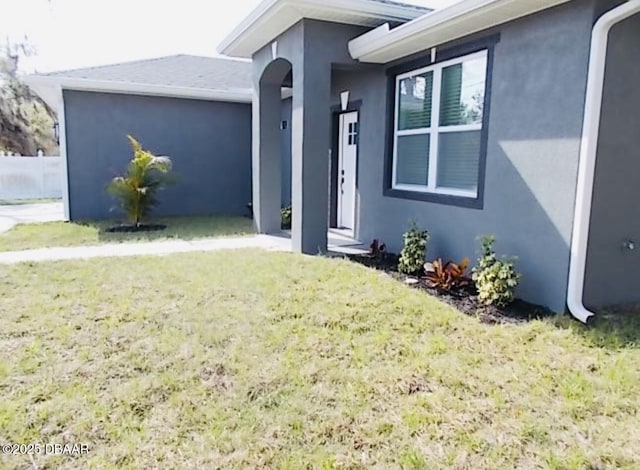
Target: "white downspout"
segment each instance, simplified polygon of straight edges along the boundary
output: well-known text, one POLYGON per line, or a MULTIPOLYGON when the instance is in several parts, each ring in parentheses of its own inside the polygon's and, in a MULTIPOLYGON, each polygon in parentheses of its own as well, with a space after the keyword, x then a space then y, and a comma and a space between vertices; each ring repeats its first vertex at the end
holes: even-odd
POLYGON ((591 48, 585 104, 585 111, 581 145, 573 230, 571 249, 567 302, 569 310, 573 316, 584 323, 595 314, 583 305, 587 251, 597 152, 599 136, 609 32, 614 25, 640 11, 640 0, 630 0, 603 15, 596 23, 592 33, 591 48))

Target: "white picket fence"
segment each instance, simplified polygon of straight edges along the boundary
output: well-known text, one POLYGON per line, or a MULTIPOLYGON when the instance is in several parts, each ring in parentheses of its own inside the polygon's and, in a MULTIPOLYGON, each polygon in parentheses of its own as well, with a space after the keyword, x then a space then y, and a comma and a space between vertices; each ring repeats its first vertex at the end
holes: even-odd
POLYGON ((7 156, 0 152, 0 200, 12 200, 46 198, 62 198, 63 192, 63 163, 61 156, 43 156, 40 152, 38 156, 29 157, 25 156, 7 156))

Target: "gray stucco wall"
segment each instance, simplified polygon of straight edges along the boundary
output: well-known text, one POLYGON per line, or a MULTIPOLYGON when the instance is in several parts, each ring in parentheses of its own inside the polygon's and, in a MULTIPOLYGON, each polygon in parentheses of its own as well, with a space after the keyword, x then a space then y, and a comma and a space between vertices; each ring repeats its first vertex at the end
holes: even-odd
POLYGON ((640 76, 640 14, 625 20, 612 28, 610 32, 599 142, 597 152, 596 171, 588 251, 584 303, 592 308, 640 301, 640 272, 637 267, 640 260, 640 181, 640 93, 638 89, 640 76), (636 251, 623 250, 623 243, 629 240, 636 241, 636 251))
POLYGON ((282 122, 286 124, 286 128, 281 130, 281 146, 282 156, 281 165, 282 181, 281 179, 282 189, 281 194, 282 206, 287 206, 291 204, 291 181, 292 176, 291 167, 292 160, 291 149, 291 142, 292 136, 291 132, 292 122, 292 99, 290 98, 282 100, 282 122))
POLYGON ((72 220, 114 218, 120 212, 109 212, 115 202, 103 190, 111 178, 123 172, 132 154, 126 135, 130 134, 137 138, 146 149, 172 158, 179 182, 160 193, 160 203, 154 215, 171 215, 247 214, 246 204, 251 201, 251 105, 183 99, 71 91, 64 91, 70 198, 70 215, 72 220))
POLYGON ((502 35, 495 51, 485 187, 484 208, 479 210, 383 196, 386 122, 382 117, 387 115, 385 93, 387 81, 383 68, 373 67, 361 72, 334 72, 332 104, 339 103, 339 91, 350 90, 352 100, 361 100, 358 176, 359 223, 357 235, 361 241, 368 242, 374 238, 383 239, 394 252, 401 248, 402 236, 410 219, 415 219, 432 234, 428 257, 461 258, 468 256, 474 259, 478 251, 477 236, 484 234, 496 234, 496 249, 500 253, 518 256, 517 266, 524 276, 518 295, 526 300, 546 305, 556 311, 565 311, 570 246, 591 30, 594 16, 594 4, 589 0, 577 0, 568 4, 522 19, 486 33, 502 35))

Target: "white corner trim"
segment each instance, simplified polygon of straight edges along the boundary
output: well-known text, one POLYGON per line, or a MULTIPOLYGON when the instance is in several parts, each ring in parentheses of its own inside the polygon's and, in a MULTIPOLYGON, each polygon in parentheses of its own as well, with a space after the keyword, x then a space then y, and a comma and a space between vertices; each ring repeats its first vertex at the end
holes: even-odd
POLYGON ((58 87, 57 93, 58 95, 58 105, 57 109, 58 113, 59 137, 59 147, 60 155, 62 158, 62 190, 63 198, 64 220, 69 221, 70 220, 69 177, 68 169, 67 146, 66 121, 65 107, 63 93, 61 87, 58 87))
POLYGON ((592 202, 602 106, 609 34, 612 27, 616 24, 640 11, 640 0, 630 0, 603 15, 596 23, 593 29, 586 95, 584 120, 579 161, 579 167, 572 239, 567 297, 567 305, 572 315, 585 324, 594 314, 584 306, 584 288, 592 202))
POLYGON ((198 99, 202 100, 247 103, 252 102, 252 89, 220 89, 222 90, 160 85, 113 81, 51 76, 29 76, 27 82, 30 85, 42 87, 48 86, 57 87, 67 90, 92 91, 98 92, 132 94, 140 95, 198 99))

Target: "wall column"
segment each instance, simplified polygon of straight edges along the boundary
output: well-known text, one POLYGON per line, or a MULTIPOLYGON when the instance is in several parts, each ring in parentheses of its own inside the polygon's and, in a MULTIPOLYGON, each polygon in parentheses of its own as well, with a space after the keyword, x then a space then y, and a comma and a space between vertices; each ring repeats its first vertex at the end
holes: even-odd
POLYGON ((281 148, 279 127, 281 108, 281 96, 280 85, 261 80, 254 89, 257 91, 253 101, 253 140, 252 163, 254 228, 259 233, 278 233, 281 229, 280 209, 281 205, 281 148))
POLYGON ((292 158, 292 241, 294 251, 309 254, 316 254, 327 251, 328 209, 329 199, 328 194, 330 131, 330 99, 331 65, 320 61, 314 61, 313 54, 308 54, 293 64, 292 158))

